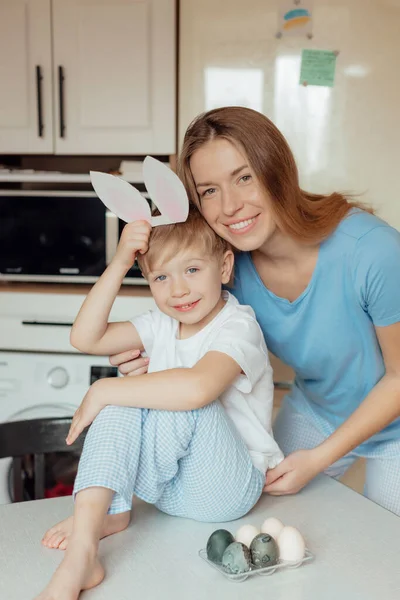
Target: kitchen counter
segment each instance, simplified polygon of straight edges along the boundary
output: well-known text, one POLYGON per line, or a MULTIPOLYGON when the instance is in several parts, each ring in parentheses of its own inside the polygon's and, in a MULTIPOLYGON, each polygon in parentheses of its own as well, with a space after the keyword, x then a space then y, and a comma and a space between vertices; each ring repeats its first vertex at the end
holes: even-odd
MULTIPOLYGON (((221 524, 207 524, 168 516, 142 502, 135 502, 133 522, 126 531, 102 540, 100 544, 100 556, 106 569, 106 579, 99 587, 83 594, 81 599, 94 600, 170 599, 175 600, 233 600, 253 598, 281 600, 398 600, 400 593, 400 575, 399 560, 400 518, 385 510, 336 481, 321 474, 297 496, 275 497, 264 495, 255 509, 246 517, 233 523, 221 524), (232 583, 198 557, 198 550, 204 546, 210 533, 221 526, 235 532, 243 522, 259 526, 267 516, 274 516, 300 529, 316 559, 296 569, 281 571, 269 576, 254 576, 241 583, 232 583)), ((70 497, 11 505, 0 506, 0 597, 9 600, 31 600, 44 587, 62 558, 62 552, 41 547, 40 541, 45 529, 72 513, 72 503, 70 497)))

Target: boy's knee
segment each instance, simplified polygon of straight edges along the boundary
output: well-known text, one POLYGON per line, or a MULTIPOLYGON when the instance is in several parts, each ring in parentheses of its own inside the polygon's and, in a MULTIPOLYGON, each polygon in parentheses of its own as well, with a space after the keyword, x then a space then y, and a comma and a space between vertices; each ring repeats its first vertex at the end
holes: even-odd
POLYGON ((119 407, 108 405, 102 409, 95 418, 93 422, 93 424, 97 423, 97 424, 105 420, 107 420, 111 417, 118 415, 118 410, 115 410, 119 408, 119 407))
POLYGON ((216 400, 200 408, 193 411, 192 412, 207 416, 216 415, 220 414, 222 412, 225 414, 220 402, 218 398, 216 400))
POLYGON ((135 423, 141 420, 141 409, 108 405, 106 405, 95 418, 90 428, 96 429, 104 427, 118 427, 118 429, 127 425, 131 426, 135 423))
POLYGON ((211 425, 216 426, 217 424, 221 424, 227 421, 229 422, 229 417, 228 417, 218 398, 217 400, 199 409, 192 411, 195 417, 196 421, 205 424, 209 423, 211 427, 211 425))

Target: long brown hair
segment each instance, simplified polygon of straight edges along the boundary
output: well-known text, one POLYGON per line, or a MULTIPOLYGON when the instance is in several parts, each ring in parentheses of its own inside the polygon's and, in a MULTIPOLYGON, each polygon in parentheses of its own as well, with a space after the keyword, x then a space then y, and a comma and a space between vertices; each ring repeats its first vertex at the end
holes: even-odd
POLYGON ((344 195, 336 192, 329 195, 308 193, 300 188, 297 167, 292 153, 284 136, 268 118, 259 112, 243 107, 234 106, 215 109, 200 115, 191 123, 186 132, 178 164, 178 173, 184 184, 191 200, 200 207, 200 202, 190 168, 190 159, 194 152, 207 142, 216 138, 223 138, 240 146, 245 152, 251 166, 261 184, 272 199, 272 207, 279 227, 289 235, 303 241, 313 243, 319 242, 328 237, 352 208, 360 208, 369 212, 374 212, 368 207, 358 202, 354 202, 344 195))

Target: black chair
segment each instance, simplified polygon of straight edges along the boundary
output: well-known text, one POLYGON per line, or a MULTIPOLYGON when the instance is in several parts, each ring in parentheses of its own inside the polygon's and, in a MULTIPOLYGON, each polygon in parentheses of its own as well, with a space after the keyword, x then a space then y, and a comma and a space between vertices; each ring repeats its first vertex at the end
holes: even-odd
POLYGON ((22 467, 23 457, 27 455, 34 455, 34 499, 44 499, 45 487, 45 455, 54 452, 81 452, 86 432, 82 433, 76 442, 68 447, 65 441, 73 418, 42 418, 4 423, 0 424, 0 458, 13 458, 13 492, 14 502, 24 501, 23 486, 23 471, 22 467))

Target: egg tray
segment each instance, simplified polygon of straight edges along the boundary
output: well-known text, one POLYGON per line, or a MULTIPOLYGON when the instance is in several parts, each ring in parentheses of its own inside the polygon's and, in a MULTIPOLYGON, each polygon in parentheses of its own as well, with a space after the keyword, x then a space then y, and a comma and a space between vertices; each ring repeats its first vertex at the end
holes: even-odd
POLYGON ((208 559, 206 549, 201 549, 199 552, 199 556, 207 563, 221 573, 230 580, 236 582, 243 582, 249 577, 256 575, 265 575, 263 576, 271 575, 278 570, 287 569, 292 569, 297 568, 303 564, 311 561, 316 557, 307 549, 305 549, 305 556, 299 561, 294 562, 278 560, 277 564, 262 568, 251 567, 249 571, 242 573, 234 574, 230 573, 221 565, 217 565, 208 559))

